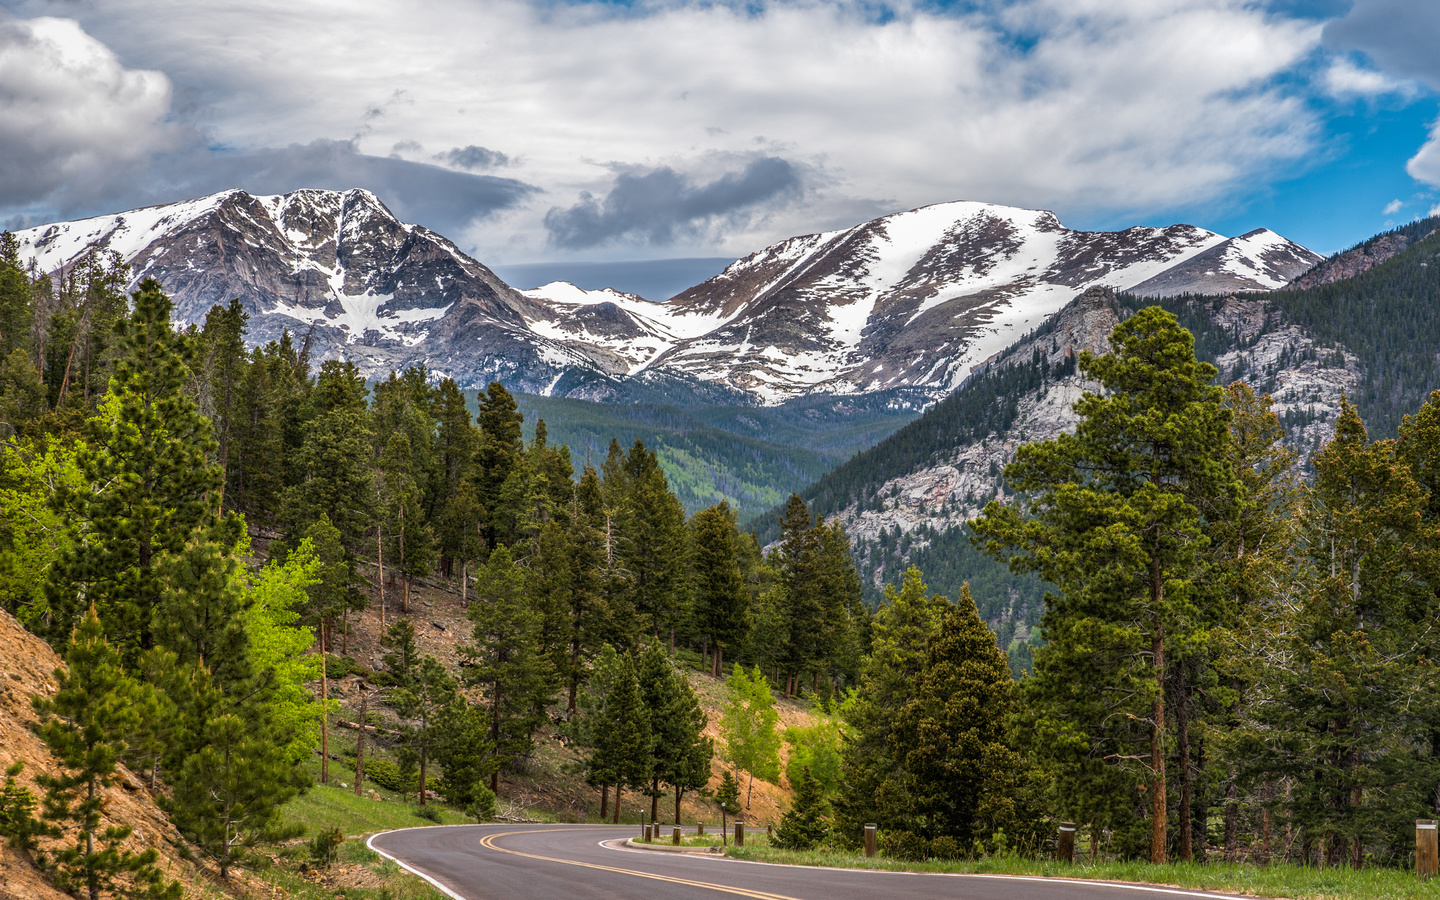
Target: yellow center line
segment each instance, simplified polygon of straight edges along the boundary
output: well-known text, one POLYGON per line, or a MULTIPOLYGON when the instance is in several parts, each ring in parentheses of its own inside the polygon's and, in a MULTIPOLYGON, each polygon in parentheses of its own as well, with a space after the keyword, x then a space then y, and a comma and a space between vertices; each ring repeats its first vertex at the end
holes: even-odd
POLYGON ((761 900, 799 900, 793 897, 717 884, 671 877, 647 872, 532 854, 501 847, 494 843, 497 839, 514 835, 578 831, 583 829, 557 828, 552 829, 516 831, 490 835, 480 840, 480 845, 488 849, 533 860, 545 861, 603 871, 726 893, 761 900))

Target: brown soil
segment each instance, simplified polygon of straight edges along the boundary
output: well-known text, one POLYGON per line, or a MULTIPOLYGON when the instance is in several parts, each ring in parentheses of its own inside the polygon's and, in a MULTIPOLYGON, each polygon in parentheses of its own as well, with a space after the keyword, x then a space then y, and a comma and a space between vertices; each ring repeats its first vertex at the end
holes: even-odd
MULTIPOLYGON (((538 736, 537 749, 526 773, 501 778, 498 807, 522 815, 524 810, 538 810, 571 821, 598 820, 600 795, 574 771, 583 758, 549 727, 538 736)), ((435 656, 453 672, 459 673, 460 649, 470 641, 471 627, 460 597, 459 582, 436 577, 411 581, 409 618, 414 623, 418 652, 435 656)), ((371 579, 363 588, 372 601, 368 608, 349 618, 348 655, 361 665, 382 670, 381 628, 374 565, 361 566, 361 574, 371 579)), ((705 733, 716 740, 717 748, 708 789, 713 792, 720 785, 724 764, 719 757, 719 720, 724 701, 724 681, 691 669, 687 674, 710 721, 705 733)), ((749 823, 777 824, 793 794, 783 774, 779 786, 755 780, 749 809, 742 814, 749 823)), ((358 720, 360 678, 352 675, 333 684, 331 695, 342 703, 341 719, 358 720)), ((776 699, 781 728, 814 724, 808 703, 776 699)), ((719 808, 692 793, 682 803, 683 820, 719 823, 719 808)), ((385 600, 387 624, 406 614, 401 611, 402 585, 387 578, 385 600)), ((648 819, 650 798, 628 792, 623 799, 623 816, 634 819, 643 811, 648 819)), ((673 820, 673 797, 660 798, 661 821, 673 820)), ((341 654, 342 640, 338 626, 331 639, 330 653, 341 654)), ((331 761, 332 780, 349 781, 348 773, 331 761)), ((741 774, 742 806, 751 783, 747 774, 741 774)), ((466 690, 472 702, 484 699, 479 691, 466 690)), ((788 748, 781 747, 782 770, 788 748)))
MULTIPOLYGON (((58 687, 53 673, 63 663, 45 642, 24 630, 12 616, 0 609, 0 770, 21 759, 27 764, 18 780, 39 797, 44 793, 33 781, 37 773, 53 773, 57 770, 45 745, 29 728, 35 717, 31 703, 32 697, 53 695, 58 687)), ((134 829, 124 848, 137 852, 154 846, 160 853, 159 866, 168 876, 180 880, 188 898, 223 895, 216 885, 218 873, 182 859, 180 849, 187 844, 166 818, 141 780, 122 766, 116 784, 105 792, 105 825, 126 825, 134 829)), ((54 889, 30 861, 5 844, 0 844, 0 896, 9 900, 61 900, 68 896, 54 889)))

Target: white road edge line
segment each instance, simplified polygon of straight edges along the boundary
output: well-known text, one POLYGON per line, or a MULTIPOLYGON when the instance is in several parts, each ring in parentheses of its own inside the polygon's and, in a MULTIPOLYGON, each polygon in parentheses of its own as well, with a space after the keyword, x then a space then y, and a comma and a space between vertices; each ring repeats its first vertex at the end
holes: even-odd
MULTIPOLYGON (((400 867, 421 878, 446 895, 454 900, 468 900, 466 898, 452 890, 434 878, 408 864, 402 860, 373 845, 375 838, 399 831, 412 831, 417 829, 394 829, 371 835, 366 842, 366 847, 381 856, 397 863, 400 867)), ((426 826, 421 828, 434 827, 455 827, 454 826, 426 826)))
MULTIPOLYGON (((679 857, 709 861, 810 870, 848 872, 869 874, 1022 881, 1035 881, 1049 883, 1060 882, 1188 897, 1206 898, 1210 900, 1241 900, 1245 895, 1199 892, 1153 885, 1076 878, 975 873, 940 873, 820 866, 810 866, 735 859, 722 855, 698 854, 674 854, 679 857)), ((602 841, 597 845, 606 850, 642 854, 648 851, 622 846, 610 846, 608 841, 602 841)))

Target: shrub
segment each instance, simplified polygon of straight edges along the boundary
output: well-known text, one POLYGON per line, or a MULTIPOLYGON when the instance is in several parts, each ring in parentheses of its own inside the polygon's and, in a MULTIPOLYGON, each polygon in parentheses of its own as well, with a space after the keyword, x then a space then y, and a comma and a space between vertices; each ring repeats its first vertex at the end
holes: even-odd
POLYGON ((345 841, 344 833, 338 828, 331 828, 320 831, 309 843, 310 860, 318 867, 327 868, 335 861, 340 845, 345 841))
POLYGON ((414 815, 432 822, 439 823, 441 819, 439 811, 432 806, 427 805, 417 807, 414 815))

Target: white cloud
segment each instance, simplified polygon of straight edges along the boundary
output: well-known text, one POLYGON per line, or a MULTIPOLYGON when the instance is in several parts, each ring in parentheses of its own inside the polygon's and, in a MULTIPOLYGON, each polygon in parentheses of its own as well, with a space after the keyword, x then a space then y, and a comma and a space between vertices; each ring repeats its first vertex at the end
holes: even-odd
POLYGON ((21 21, 0 19, 0 200, 12 208, 41 198, 58 187, 97 183, 123 178, 173 142, 174 132, 165 122, 171 100, 170 83, 161 72, 127 69, 106 46, 90 36, 73 20, 44 17, 21 21))
POLYGON ((1376 98, 1387 95, 1398 95, 1404 98, 1413 97, 1419 90, 1415 82, 1396 80, 1377 70, 1362 68, 1347 58, 1342 57, 1334 60, 1324 73, 1324 85, 1331 95, 1341 98, 1355 97, 1376 98))
POLYGON ((1398 198, 1393 200, 1384 207, 1383 214, 1387 216, 1393 215, 1401 210, 1405 204, 1398 198))
POLYGON ((164 69, 214 142, 244 150, 352 138, 363 153, 385 155, 406 141, 432 148, 482 146, 517 162, 506 173, 545 190, 523 206, 469 229, 469 242, 495 262, 531 260, 545 254, 544 212, 611 191, 617 172, 669 169, 699 185, 723 177, 714 161, 764 156, 784 159, 806 173, 804 198, 746 218, 723 236, 703 230, 704 245, 672 247, 687 255, 740 254, 784 235, 847 224, 896 208, 960 198, 1056 208, 1063 213, 1132 212, 1207 201, 1314 150, 1318 114, 1279 77, 1312 60, 1321 35, 1316 24, 1269 15, 1250 0, 1017 0, 998 12, 945 13, 921 3, 878 21, 864 0, 741 3, 643 0, 632 7, 515 0, 404 2, 397 0, 260 0, 196 3, 191 0, 113 0, 69 9, 124 59, 164 69))

